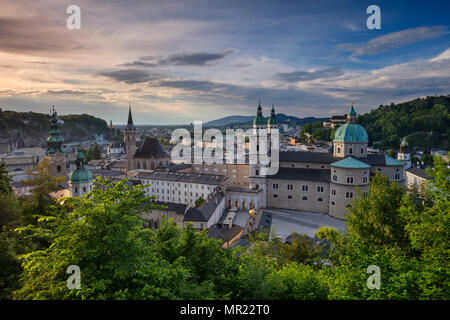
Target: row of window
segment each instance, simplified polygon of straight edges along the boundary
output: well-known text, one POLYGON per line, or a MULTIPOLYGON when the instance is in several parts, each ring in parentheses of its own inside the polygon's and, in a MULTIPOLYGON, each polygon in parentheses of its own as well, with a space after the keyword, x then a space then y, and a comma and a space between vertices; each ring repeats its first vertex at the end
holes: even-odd
MULTIPOLYGON (((303 192, 307 192, 309 190, 309 186, 307 185, 302 185, 302 190, 303 192)), ((322 186, 317 186, 317 192, 322 193, 324 192, 324 187, 322 186)), ((272 189, 277 190, 279 189, 279 184, 275 183, 273 184, 272 185, 272 189)), ((287 190, 294 190, 294 185, 290 184, 287 185, 287 190)))
MULTIPOLYGON (((351 146, 348 151, 348 152, 350 155, 353 154, 353 149, 351 146)), ((364 149, 362 146, 360 149, 360 155, 363 155, 364 153, 364 149)), ((338 147, 337 149, 337 153, 340 154, 341 152, 341 147, 338 147)))
MULTIPOLYGON (((354 184, 354 178, 350 176, 348 177, 346 177, 346 183, 349 184, 354 184)), ((333 175, 332 179, 334 183, 338 181, 338 179, 337 175, 333 175)), ((363 177, 363 180, 362 181, 364 184, 368 182, 368 177, 363 177)))
MULTIPOLYGON (((292 195, 288 195, 287 198, 287 199, 291 200, 294 199, 292 195)), ((318 202, 323 202, 323 198, 320 197, 318 198, 317 199, 318 202)), ((308 197, 304 196, 300 199, 307 201, 305 200, 308 200, 308 197)), ((278 195, 277 194, 273 194, 273 198, 278 198, 278 195)))

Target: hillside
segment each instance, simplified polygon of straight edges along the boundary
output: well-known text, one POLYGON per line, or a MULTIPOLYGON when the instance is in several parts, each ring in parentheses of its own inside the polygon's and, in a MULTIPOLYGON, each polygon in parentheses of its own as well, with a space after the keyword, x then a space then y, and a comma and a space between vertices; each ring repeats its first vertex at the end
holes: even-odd
POLYGON ((386 105, 380 105, 378 108, 371 111, 358 117, 359 123, 365 127, 369 136, 369 142, 384 149, 394 148, 398 148, 402 137, 406 136, 410 146, 428 151, 432 148, 438 148, 449 149, 450 124, 450 95, 445 96, 431 96, 402 103, 386 105))
MULTIPOLYGON (((232 127, 237 126, 242 127, 251 126, 253 123, 254 116, 243 116, 236 115, 232 116, 226 117, 204 123, 204 126, 215 127, 223 127, 228 126, 232 127)), ((287 124, 290 126, 294 127, 298 125, 302 126, 308 123, 313 123, 319 121, 323 121, 328 118, 314 118, 316 117, 299 118, 292 116, 290 116, 280 113, 276 116, 279 124, 287 124)), ((266 120, 268 119, 266 116, 266 120)))
MULTIPOLYGON (((0 138, 10 138, 21 147, 35 147, 39 146, 46 147, 45 140, 50 129, 49 124, 50 116, 42 113, 28 112, 18 112, 6 110, 4 111, 0 109, 0 138)), ((86 114, 80 115, 64 115, 59 118, 65 122, 61 127, 61 132, 66 142, 71 142, 94 138, 96 134, 103 134, 108 137, 110 131, 106 121, 86 114)))

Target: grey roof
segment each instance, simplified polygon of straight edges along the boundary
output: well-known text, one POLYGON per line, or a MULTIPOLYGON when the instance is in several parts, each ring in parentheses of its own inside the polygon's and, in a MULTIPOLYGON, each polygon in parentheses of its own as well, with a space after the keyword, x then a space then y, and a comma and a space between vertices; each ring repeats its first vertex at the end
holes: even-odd
POLYGON ((152 172, 141 172, 137 174, 137 179, 146 179, 161 180, 182 182, 189 183, 193 183, 214 185, 218 185, 226 179, 228 178, 223 175, 204 174, 198 173, 193 173, 175 172, 163 170, 155 170, 152 172))
POLYGON ((427 175, 426 170, 419 167, 413 167, 409 169, 406 171, 412 174, 428 180, 430 177, 427 175))
POLYGON ((330 169, 321 169, 299 168, 290 168, 280 167, 277 174, 268 177, 268 179, 294 180, 318 181, 330 182, 330 169))
POLYGON ((226 195, 221 191, 220 191, 213 194, 210 199, 206 200, 200 207, 192 207, 188 209, 184 218, 184 221, 190 221, 207 222, 210 218, 213 213, 226 195))
POLYGON ((272 223, 272 213, 266 211, 262 211, 260 220, 256 229, 257 231, 264 232, 262 231, 270 232, 271 227, 272 223))
POLYGON ((214 238, 222 241, 225 242, 229 241, 237 236, 243 229, 243 227, 235 225, 234 225, 230 228, 227 226, 223 226, 223 227, 217 224, 216 224, 207 229, 210 238, 214 238))
POLYGON ((125 175, 124 174, 123 172, 105 169, 92 169, 91 171, 94 177, 100 176, 104 178, 112 178, 125 175))
MULTIPOLYGON (((332 153, 311 152, 303 151, 279 151, 279 162, 300 162, 323 163, 330 164, 341 160, 344 158, 340 158, 334 157, 332 153)), ((365 157, 361 157, 355 158, 358 160, 372 166, 387 166, 386 162, 386 158, 384 154, 369 154, 365 157)))
POLYGON ((323 163, 331 163, 339 160, 341 158, 334 158, 332 153, 313 152, 301 151, 279 151, 279 162, 300 162, 323 163))
POLYGON ((144 141, 137 151, 136 150, 135 157, 138 158, 156 158, 169 157, 168 153, 167 152, 160 143, 158 139, 153 137, 149 137, 144 140, 144 141))
POLYGON ((115 161, 109 164, 108 167, 121 168, 125 168, 127 167, 127 163, 126 160, 117 160, 119 161, 115 161))

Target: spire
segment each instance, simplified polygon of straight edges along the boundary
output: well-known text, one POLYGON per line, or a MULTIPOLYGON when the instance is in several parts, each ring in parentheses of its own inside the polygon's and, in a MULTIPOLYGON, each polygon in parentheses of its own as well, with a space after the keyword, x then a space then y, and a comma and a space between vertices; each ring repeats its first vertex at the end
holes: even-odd
POLYGON ((62 146, 64 139, 61 134, 59 130, 59 126, 57 114, 54 105, 51 110, 51 112, 50 117, 51 115, 50 124, 50 130, 49 135, 46 141, 48 146, 47 151, 47 155, 52 155, 58 152, 64 153, 62 146))
POLYGON ((127 126, 132 126, 134 125, 133 122, 131 110, 131 104, 129 104, 129 110, 128 121, 127 126))
POLYGON ((274 104, 272 104, 271 114, 269 119, 268 122, 269 125, 274 125, 278 124, 276 115, 275 113, 274 104))
POLYGON ((351 108, 349 114, 347 116, 347 123, 354 123, 356 122, 357 114, 354 108, 354 103, 352 102, 351 108))
POLYGON ((265 125, 265 119, 262 114, 262 111, 261 102, 259 99, 259 102, 257 110, 257 114, 255 118, 254 119, 254 125, 265 125))
POLYGON ((354 103, 352 102, 350 113, 350 115, 357 115, 356 111, 354 109, 354 103))

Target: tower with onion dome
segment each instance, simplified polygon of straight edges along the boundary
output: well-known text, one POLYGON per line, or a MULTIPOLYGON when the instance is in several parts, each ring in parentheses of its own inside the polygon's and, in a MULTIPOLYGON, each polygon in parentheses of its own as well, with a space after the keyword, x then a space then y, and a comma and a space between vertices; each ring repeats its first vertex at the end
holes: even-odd
POLYGON ((64 177, 60 183, 63 187, 67 185, 67 162, 66 155, 65 151, 63 147, 64 139, 61 134, 59 128, 61 122, 58 117, 57 113, 55 110, 54 105, 51 112, 50 126, 50 130, 48 138, 46 140, 47 144, 47 148, 46 155, 49 160, 50 166, 50 175, 57 178, 64 177))
POLYGON ((72 197, 83 197, 92 190, 93 186, 93 175, 91 171, 85 166, 86 160, 84 153, 79 149, 76 160, 76 167, 74 171, 70 173, 69 180, 69 189, 72 197))
POLYGON ((406 139, 406 137, 404 137, 400 145, 400 149, 397 156, 397 160, 404 162, 405 166, 405 170, 409 169, 411 166, 411 161, 410 156, 409 145, 406 139))

